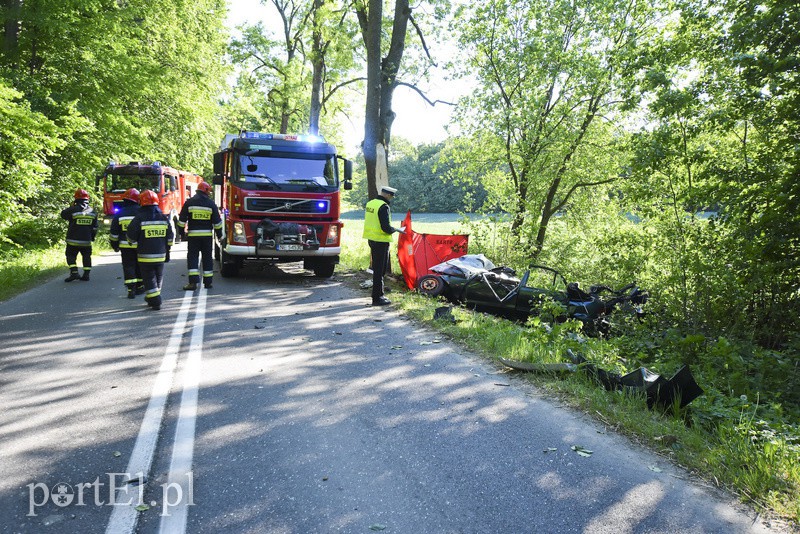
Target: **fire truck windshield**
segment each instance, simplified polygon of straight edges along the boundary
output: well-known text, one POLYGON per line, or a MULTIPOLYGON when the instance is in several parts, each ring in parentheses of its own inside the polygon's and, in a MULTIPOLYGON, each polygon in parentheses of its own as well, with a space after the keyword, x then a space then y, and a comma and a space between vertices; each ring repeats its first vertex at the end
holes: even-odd
POLYGON ((160 175, 154 174, 145 175, 135 174, 112 174, 107 176, 106 187, 106 191, 117 193, 126 191, 131 188, 135 188, 141 191, 148 189, 156 191, 160 191, 160 175))
POLYGON ((324 189, 337 186, 335 161, 334 156, 323 154, 304 154, 272 152, 250 155, 244 154, 239 157, 238 181, 271 184, 281 189, 292 190, 297 190, 297 186, 301 188, 313 188, 324 189))

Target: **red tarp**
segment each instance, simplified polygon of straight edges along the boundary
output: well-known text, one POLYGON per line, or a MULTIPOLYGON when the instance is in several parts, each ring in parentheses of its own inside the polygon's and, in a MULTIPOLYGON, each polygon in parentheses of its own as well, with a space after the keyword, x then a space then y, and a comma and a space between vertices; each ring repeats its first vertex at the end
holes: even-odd
POLYGON ((415 289, 418 279, 424 275, 432 273, 429 268, 443 262, 466 254, 468 247, 468 235, 440 235, 415 233, 412 229, 411 215, 409 210, 402 224, 405 228, 405 234, 400 234, 398 241, 398 259, 404 278, 409 289, 415 289))

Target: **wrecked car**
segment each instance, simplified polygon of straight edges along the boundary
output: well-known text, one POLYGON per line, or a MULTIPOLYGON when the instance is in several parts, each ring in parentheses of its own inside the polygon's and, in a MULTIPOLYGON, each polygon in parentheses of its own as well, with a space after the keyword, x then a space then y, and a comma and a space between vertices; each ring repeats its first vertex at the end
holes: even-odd
POLYGON ((539 315, 543 302, 550 301, 560 303, 565 310, 559 320, 570 318, 580 320, 584 325, 584 330, 590 333, 607 331, 606 320, 613 311, 623 305, 637 317, 643 314, 642 306, 648 299, 648 293, 631 284, 617 290, 604 285, 593 285, 586 293, 576 282, 570 283, 556 270, 542 265, 531 265, 520 278, 512 268, 495 265, 482 254, 460 256, 429 268, 433 273, 420 277, 417 283, 417 289, 421 294, 433 297, 441 296, 454 304, 463 305, 469 308, 511 319, 525 321, 529 317, 539 315))

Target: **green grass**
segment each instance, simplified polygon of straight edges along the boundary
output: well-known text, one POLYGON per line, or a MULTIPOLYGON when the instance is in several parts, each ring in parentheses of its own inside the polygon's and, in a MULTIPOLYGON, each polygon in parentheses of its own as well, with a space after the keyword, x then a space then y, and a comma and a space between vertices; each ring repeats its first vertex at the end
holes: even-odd
POLYGON ((63 246, 48 249, 28 251, 11 255, 5 259, 0 261, 0 278, 3 282, 0 286, 0 301, 4 301, 14 296, 38 285, 59 273, 66 273, 66 265, 63 246))

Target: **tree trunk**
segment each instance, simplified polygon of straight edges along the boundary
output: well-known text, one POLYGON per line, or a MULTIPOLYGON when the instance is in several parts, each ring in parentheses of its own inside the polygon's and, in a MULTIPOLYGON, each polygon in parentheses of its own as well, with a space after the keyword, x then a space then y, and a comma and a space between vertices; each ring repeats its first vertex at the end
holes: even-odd
POLYGON ((367 176, 368 195, 371 200, 377 196, 376 183, 376 146, 379 141, 380 107, 381 89, 381 65, 380 60, 381 46, 382 0, 369 0, 368 12, 359 17, 362 22, 362 31, 365 44, 367 59, 367 78, 364 138, 362 148, 364 156, 367 176))
POLYGON ((377 158, 376 145, 383 144, 388 158, 391 129, 395 114, 391 107, 393 92, 397 85, 396 80, 404 50, 406 32, 411 11, 407 0, 396 0, 391 41, 386 57, 381 59, 381 42, 382 2, 378 0, 369 0, 369 10, 366 14, 362 9, 357 12, 365 45, 367 58, 367 90, 365 112, 365 130, 362 148, 366 167, 369 199, 374 198, 378 194, 376 182, 377 175, 376 170, 377 158))
POLYGON ((3 23, 3 32, 2 65, 8 68, 16 68, 18 64, 18 43, 20 28, 20 18, 21 0, 3 0, 3 9, 6 13, 3 23))
POLYGON ((322 106, 321 102, 322 80, 325 61, 325 53, 321 25, 319 18, 319 14, 324 3, 324 0, 314 0, 314 6, 312 36, 312 55, 311 59, 312 67, 312 81, 309 124, 309 133, 315 135, 319 135, 319 122, 322 106))

